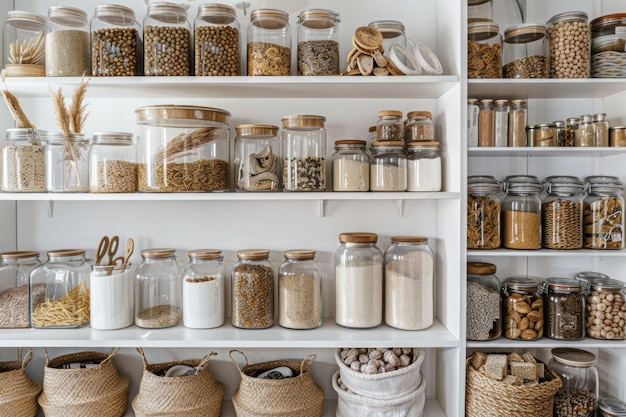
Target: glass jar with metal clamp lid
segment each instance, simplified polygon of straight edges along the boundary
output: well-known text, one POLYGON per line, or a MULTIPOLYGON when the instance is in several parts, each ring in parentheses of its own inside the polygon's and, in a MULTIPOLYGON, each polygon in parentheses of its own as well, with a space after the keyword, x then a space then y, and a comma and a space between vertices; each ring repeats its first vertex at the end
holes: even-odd
POLYGON ((504 280, 502 284, 503 318, 504 336, 510 339, 531 340, 536 340, 542 337, 543 333, 544 319, 544 306, 542 297, 539 294, 539 280, 528 277, 511 277, 504 280))
POLYGON ((583 217, 583 204, 584 184, 577 177, 567 176, 551 176, 546 178, 544 187, 547 195, 542 202, 542 225, 543 247, 551 249, 580 249, 583 245, 582 239, 583 217))
POLYGON ((617 176, 591 176, 585 178, 587 189, 587 195, 584 200, 583 217, 583 244, 585 248, 594 249, 624 249, 624 208, 623 185, 617 176))
POLYGON ((498 194, 501 188, 501 183, 491 176, 469 176, 467 187, 468 191, 467 212, 467 249, 498 249, 501 245, 501 200, 498 194))
POLYGON ((624 284, 621 280, 612 279, 603 274, 588 272, 576 274, 575 278, 588 280, 590 288, 586 303, 586 310, 587 314, 586 325, 587 336, 598 339, 615 340, 621 340, 626 339, 626 308, 624 292, 624 284))
POLYGON ((540 291, 543 297, 544 303, 544 333, 548 338, 560 340, 580 340, 584 338, 585 334, 585 310, 586 298, 588 290, 588 282, 569 278, 548 278, 540 285, 540 291))
POLYGON ((514 175, 506 177, 503 183, 506 196, 502 201, 503 221, 503 247, 511 249, 541 249, 541 201, 538 194, 542 191, 542 184, 535 176, 527 175, 514 175))
POLYGON ((48 133, 42 130, 27 128, 13 128, 6 130, 5 140, 0 149, 1 156, 0 163, 0 190, 7 192, 46 192, 45 175, 45 141, 48 133))

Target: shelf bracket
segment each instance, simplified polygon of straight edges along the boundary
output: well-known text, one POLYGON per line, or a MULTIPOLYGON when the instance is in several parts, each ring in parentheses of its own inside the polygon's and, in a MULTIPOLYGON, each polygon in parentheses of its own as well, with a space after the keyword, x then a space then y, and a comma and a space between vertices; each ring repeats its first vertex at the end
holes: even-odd
POLYGON ((318 202, 318 217, 325 217, 325 199, 319 199, 318 202))
POLYGON ((403 217, 403 201, 402 199, 398 199, 396 200, 397 210, 397 216, 399 217, 403 217))
POLYGON ((48 217, 51 218, 53 217, 53 210, 54 202, 51 200, 47 200, 46 203, 48 217))

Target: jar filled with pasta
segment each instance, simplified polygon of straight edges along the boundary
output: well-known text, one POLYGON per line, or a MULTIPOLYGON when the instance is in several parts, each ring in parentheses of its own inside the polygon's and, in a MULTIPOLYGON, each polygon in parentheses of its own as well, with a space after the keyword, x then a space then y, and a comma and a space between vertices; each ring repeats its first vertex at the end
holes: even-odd
POLYGON ((245 124, 236 127, 237 136, 235 142, 234 171, 235 191, 281 191, 282 171, 283 171, 280 148, 280 141, 278 135, 278 126, 262 124, 245 124))
MULTIPOLYGON (((30 327, 29 294, 29 279, 31 271, 40 264, 39 256, 39 252, 35 251, 15 251, 0 253, 0 328, 25 328, 30 327)), ((45 294, 45 286, 40 284, 34 287, 35 292, 32 296, 38 304, 42 301, 45 294)))
POLYGON ((591 176, 584 179, 587 186, 587 194, 583 206, 583 243, 585 248, 596 249, 618 250, 624 248, 624 218, 623 211, 624 207, 623 186, 619 178, 612 176, 591 176))
POLYGON ((499 32, 499 27, 497 23, 493 22, 477 22, 468 24, 467 34, 468 32, 468 78, 502 78, 503 71, 502 58, 502 38, 499 32))
POLYGON ((469 176, 468 181, 467 224, 467 249, 498 249, 501 245, 501 229, 500 225, 501 205, 500 197, 498 196, 501 186, 500 182, 491 176, 469 176))
POLYGON ((542 225, 543 247, 551 249, 580 249, 583 245, 582 239, 583 217, 583 205, 584 183, 577 178, 570 176, 551 176, 545 179, 545 189, 547 195, 542 202, 542 225))
POLYGON ((503 221, 503 247, 511 249, 541 249, 541 200, 538 195, 542 190, 542 184, 535 176, 527 175, 514 175, 506 177, 503 183, 506 196, 502 201, 503 221))

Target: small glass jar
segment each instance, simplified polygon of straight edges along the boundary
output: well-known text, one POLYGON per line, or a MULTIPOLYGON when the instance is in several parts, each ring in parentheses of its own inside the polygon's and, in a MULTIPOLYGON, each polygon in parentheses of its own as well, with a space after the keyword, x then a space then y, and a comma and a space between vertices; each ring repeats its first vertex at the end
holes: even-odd
POLYGON ((544 317, 543 300, 539 293, 539 281, 533 278, 527 277, 512 277, 504 280, 502 284, 502 307, 504 326, 504 336, 509 339, 530 341, 539 339, 543 336, 544 317))
POLYGON ((34 292, 31 297, 29 290, 29 279, 31 271, 40 264, 39 256, 39 252, 35 251, 16 251, 0 253, 0 328, 26 328, 30 327, 30 321, 29 298, 32 297, 37 305, 43 302, 45 294, 45 285, 37 285, 33 288, 34 292))
POLYGON ((72 133, 67 135, 57 132, 53 132, 48 134, 45 152, 46 178, 46 190, 49 192, 89 192, 89 164, 88 159, 89 141, 85 138, 83 134, 76 134, 72 133))
POLYGON ((183 272, 182 290, 183 294, 183 323, 185 327, 203 329, 221 327, 224 323, 225 275, 222 252, 218 250, 206 249, 197 249, 188 251, 189 262, 183 272))
POLYGON ((273 125, 257 124, 245 124, 236 127, 237 135, 235 142, 235 153, 234 166, 236 191, 281 191, 280 182, 282 175, 282 162, 280 154, 280 141, 278 137, 278 127, 273 125))
POLYGON ((609 147, 609 124, 606 118, 607 117, 606 113, 599 113, 593 115, 593 120, 595 135, 595 147, 609 147))
POLYGON ((590 285, 590 290, 586 302, 586 328, 587 336, 598 339, 615 340, 621 340, 626 339, 626 308, 624 292, 624 282, 607 277, 605 278, 587 278, 590 285))
POLYGON ((435 140, 434 127, 432 117, 432 113, 428 111, 412 111, 407 114, 407 119, 405 125, 405 142, 420 141, 427 141, 431 142, 435 140))
POLYGON ((553 147, 557 146, 557 138, 555 129, 553 125, 549 124, 538 124, 534 126, 532 138, 532 140, 529 136, 529 143, 532 143, 532 146, 537 147, 553 147))
POLYGON ((577 125, 578 127, 578 118, 567 118, 566 120, 565 147, 571 147, 575 146, 576 138, 575 140, 577 125))
POLYGON ((404 142, 396 141, 372 143, 370 162, 370 191, 406 191, 407 187, 407 160, 404 150, 404 142))
POLYGON ((498 249, 501 245, 501 229, 500 225, 501 209, 501 201, 498 194, 501 188, 501 183, 491 176, 469 176, 467 182, 468 193, 467 210, 467 249, 498 249))
POLYGON ((322 279, 320 267, 315 258, 316 252, 312 250, 288 250, 284 252, 285 261, 280 266, 278 272, 278 314, 280 326, 293 329, 312 329, 321 326, 322 320, 322 301, 321 294, 322 279))
POLYGON ((550 48, 550 78, 588 78, 590 75, 590 50, 591 42, 590 29, 588 23, 588 17, 586 13, 581 11, 570 11, 555 15, 546 23, 550 48))
POLYGON ((578 120, 575 131, 575 146, 580 147, 591 147, 595 146, 595 127, 593 123, 593 119, 591 115, 581 115, 578 120))
POLYGON ((143 21, 144 35, 144 72, 146 76, 187 76, 191 74, 191 46, 190 39, 191 25, 187 17, 187 11, 185 5, 166 2, 155 2, 149 4, 146 16, 143 21))
POLYGON ((123 265, 91 265, 92 270, 90 274, 90 328, 101 330, 110 330, 126 328, 134 323, 134 277, 130 263, 123 265))
POLYGON ((609 128, 609 146, 614 147, 626 147, 626 126, 615 126, 609 128))
POLYGON ((493 0, 467 0, 468 8, 468 23, 478 22, 483 21, 493 21, 493 0))
POLYGON ((553 348, 551 352, 552 356, 549 362, 549 366, 560 378, 563 383, 562 387, 556 392, 554 399, 554 417, 569 417, 573 415, 580 417, 595 417, 599 394, 599 382, 597 369, 594 364, 597 356, 589 351, 573 348, 553 348))
POLYGON ((292 115, 281 118, 282 126, 283 180, 283 191, 326 191, 326 131, 324 125, 326 117, 317 115, 292 115))
POLYGON ((30 275, 30 303, 31 325, 35 328, 77 328, 89 324, 90 314, 89 280, 91 267, 85 256, 85 251, 78 249, 66 249, 47 251, 47 261, 34 268, 30 275))
POLYGON ((258 9, 251 12, 247 33, 247 76, 289 76, 291 65, 291 33, 288 13, 274 9, 258 9))
POLYGON ((373 126, 368 127, 368 133, 366 138, 367 146, 366 152, 369 152, 369 147, 373 142, 377 141, 377 126, 375 125, 373 126))
POLYGON ((383 319, 383 254, 377 246, 378 235, 374 233, 341 233, 339 237, 340 246, 335 252, 334 258, 336 293, 336 310, 335 319, 337 324, 350 328, 370 328, 380 325, 383 319))
POLYGON ((566 143, 567 132, 567 126, 565 121, 554 121, 552 124, 553 128, 554 126, 556 136, 557 146, 562 147, 564 147, 566 143))
POLYGON ((494 147, 507 147, 508 143, 508 115, 510 108, 509 102, 507 100, 497 99, 493 107, 494 115, 494 147))
POLYGON ((333 170, 332 174, 333 182, 333 191, 339 192, 350 191, 369 191, 369 159, 365 149, 366 145, 366 141, 360 140, 339 140, 335 142, 335 151, 332 156, 333 164, 333 170))
POLYGON ((93 193, 131 193, 138 191, 137 165, 136 160, 136 147, 133 141, 133 133, 119 132, 97 132, 92 135, 92 145, 89 150, 89 191, 93 193))
POLYGON ((46 76, 53 77, 89 76, 91 72, 90 57, 89 26, 87 13, 77 8, 65 6, 49 6, 45 29, 45 68, 46 76))
POLYGON ((383 36, 383 53, 389 55, 392 45, 397 44, 406 47, 408 46, 407 39, 404 26, 401 22, 393 20, 382 20, 378 21, 369 22, 368 26, 376 28, 383 36))
POLYGON ((307 9, 299 13, 297 27, 297 61, 298 75, 307 76, 326 76, 339 75, 340 71, 339 44, 339 27, 340 19, 339 14, 333 11, 324 9, 307 9))
POLYGON ((378 119, 376 127, 376 142, 391 141, 400 141, 404 140, 405 127, 402 119, 403 113, 397 110, 382 110, 378 112, 378 119))
POLYGON ((181 306, 180 271, 176 261, 175 249, 164 248, 146 249, 141 251, 142 260, 135 273, 135 323, 138 327, 156 329, 174 326, 181 322, 183 314, 181 306))
POLYGON ((479 112, 478 99, 472 98, 467 99, 467 109, 468 131, 467 135, 468 145, 469 148, 478 147, 478 136, 479 116, 479 112))
POLYGON ((503 74, 504 78, 549 78, 549 42, 545 25, 530 23, 526 23, 507 29, 504 34, 503 55, 503 64, 504 62, 503 74))
POLYGON ((3 26, 3 49, 4 53, 3 60, 3 69, 8 77, 41 76, 45 76, 45 70, 44 66, 45 60, 45 34, 44 30, 45 24, 45 17, 25 11, 12 10, 7 13, 7 18, 3 26))
POLYGON ((584 179, 587 185, 587 195, 584 200, 583 217, 583 248, 618 250, 624 248, 624 208, 623 185, 618 177, 608 176, 591 176, 584 179))
POLYGON ((503 241, 503 247, 510 249, 541 249, 541 200, 538 195, 542 190, 542 184, 535 176, 525 175, 514 175, 506 177, 503 183, 506 196, 502 201, 503 241))
POLYGON ((496 265, 488 263, 478 262, 467 262, 467 289, 466 322, 466 339, 474 341, 483 341, 492 340, 500 337, 502 328, 502 311, 500 295, 500 290, 501 284, 496 274, 496 265))
POLYGON ((46 192, 45 173, 45 142, 47 135, 47 131, 27 128, 13 128, 6 130, 5 139, 0 149, 1 154, 0 165, 1 169, 0 174, 0 190, 7 192, 46 192))
POLYGON ((495 114, 493 106, 493 99, 484 99, 479 102, 478 125, 478 147, 491 147, 495 146, 495 114))
POLYGON ((540 291, 544 300, 544 333, 548 338, 560 340, 580 340, 584 338, 585 334, 585 305, 587 290, 587 282, 569 278, 548 278, 541 285, 540 291))
POLYGON ((583 204, 584 184, 577 177, 569 176, 551 176, 545 179, 545 190, 547 194, 542 201, 542 225, 543 247, 550 249, 580 249, 583 245, 582 237, 583 223, 583 204))
POLYGON ((392 327, 404 330, 422 330, 432 326, 434 318, 434 257, 426 237, 412 236, 396 236, 391 238, 391 244, 384 253, 385 311, 384 315, 386 324, 392 327))
POLYGON ((269 259, 270 250, 249 249, 237 251, 238 262, 234 265, 232 272, 232 288, 231 292, 232 300, 232 325, 238 328, 247 329, 260 329, 272 327, 274 323, 274 271, 269 259))
POLYGON ((91 21, 91 59, 93 76, 135 76, 142 75, 143 60, 142 51, 141 26, 135 17, 135 13, 131 8, 114 4, 104 4, 96 6, 94 15, 91 21))
POLYGON ((598 400, 598 412, 599 417, 622 417, 626 416, 626 403, 618 399, 612 398, 603 398, 598 400))
POLYGON ((517 99, 511 101, 511 107, 508 114, 508 147, 522 147, 526 146, 526 133, 525 129, 527 125, 527 104, 526 100, 517 99))
POLYGON ((207 3, 198 5, 197 16, 194 23, 195 69, 195 76, 240 76, 240 26, 235 9, 229 5, 214 3, 207 3))
POLYGON ((420 191, 426 192, 441 191, 442 187, 442 173, 441 158, 438 142, 409 142, 407 146, 407 191, 413 192, 420 191))
POLYGON ((503 71, 502 67, 502 38, 499 32, 499 27, 497 23, 493 22, 478 22, 468 24, 468 78, 502 78, 503 71))

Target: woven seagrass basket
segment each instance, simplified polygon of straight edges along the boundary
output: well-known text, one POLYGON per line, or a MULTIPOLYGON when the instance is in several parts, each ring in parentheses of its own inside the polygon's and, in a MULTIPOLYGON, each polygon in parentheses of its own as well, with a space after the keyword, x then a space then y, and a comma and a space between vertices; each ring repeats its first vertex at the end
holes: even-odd
POLYGON ((0 416, 25 417, 35 417, 38 410, 37 398, 42 389, 41 385, 31 380, 25 373, 26 366, 32 358, 32 349, 29 349, 22 360, 22 347, 18 351, 18 359, 14 361, 0 362, 0 416))

